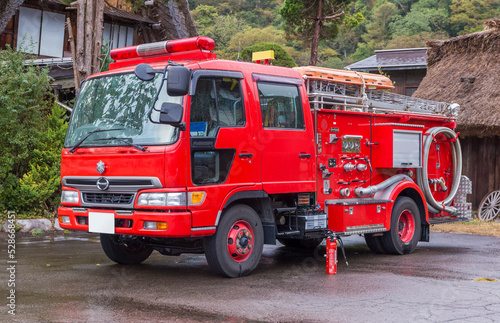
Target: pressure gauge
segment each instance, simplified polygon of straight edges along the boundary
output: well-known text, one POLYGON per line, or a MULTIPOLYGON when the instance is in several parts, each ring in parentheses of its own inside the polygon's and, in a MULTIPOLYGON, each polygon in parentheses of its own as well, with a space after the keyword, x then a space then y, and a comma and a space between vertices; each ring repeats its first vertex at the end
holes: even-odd
POLYGON ((344 150, 348 149, 349 145, 349 143, 347 141, 343 141, 342 146, 344 150))
POLYGON ((354 143, 355 142, 351 141, 349 143, 349 148, 352 150, 354 147, 354 143))

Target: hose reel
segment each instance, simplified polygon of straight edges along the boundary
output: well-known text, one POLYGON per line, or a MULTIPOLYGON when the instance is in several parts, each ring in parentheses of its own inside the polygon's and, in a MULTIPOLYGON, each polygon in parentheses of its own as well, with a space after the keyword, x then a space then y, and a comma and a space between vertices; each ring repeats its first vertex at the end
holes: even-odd
MULTIPOLYGON (((462 157, 460 145, 457 134, 449 128, 445 127, 436 127, 429 129, 426 133, 426 138, 424 139, 423 156, 423 163, 422 168, 417 169, 417 184, 422 190, 426 199, 429 211, 433 213, 439 213, 444 210, 444 211, 452 214, 457 212, 456 208, 450 206, 457 192, 459 187, 462 169, 462 157), (449 140, 451 149, 453 168, 452 185, 448 195, 444 200, 440 201, 436 200, 431 191, 430 186, 428 170, 429 154, 431 146, 438 134, 444 135, 449 140)), ((442 189, 444 184, 439 183, 442 189)), ((436 180, 431 180, 432 182, 436 180)))

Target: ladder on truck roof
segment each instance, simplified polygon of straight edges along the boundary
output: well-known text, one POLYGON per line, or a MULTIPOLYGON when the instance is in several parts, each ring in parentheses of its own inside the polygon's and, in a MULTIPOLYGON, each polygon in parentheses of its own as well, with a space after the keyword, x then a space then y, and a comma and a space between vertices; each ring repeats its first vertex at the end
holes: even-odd
MULTIPOLYGON (((319 68, 306 67, 308 68, 301 67, 296 68, 303 76, 306 86, 310 102, 321 109, 348 110, 367 112, 377 112, 381 113, 395 111, 441 115, 454 117, 458 112, 459 104, 452 104, 427 100, 398 94, 386 91, 393 86, 382 85, 372 85, 370 74, 351 71, 339 71, 331 69, 321 68, 321 73, 316 72, 319 68), (352 73, 355 77, 348 78, 344 76, 348 73, 352 73), (342 77, 338 77, 337 72, 342 72, 342 77), (357 82, 353 82, 354 79, 360 80, 357 82)), ((373 75, 379 79, 381 75, 373 75)))

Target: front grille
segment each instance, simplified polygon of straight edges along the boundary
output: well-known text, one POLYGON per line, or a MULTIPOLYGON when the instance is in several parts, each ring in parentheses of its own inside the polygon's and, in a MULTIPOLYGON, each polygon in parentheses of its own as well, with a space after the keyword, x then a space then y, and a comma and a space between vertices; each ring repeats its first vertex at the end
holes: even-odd
MULTIPOLYGON (((152 181, 148 179, 116 179, 108 177, 109 185, 112 186, 150 186, 154 185, 152 181)), ((92 178, 90 179, 86 178, 67 178, 64 184, 69 186, 76 185, 81 185, 96 186, 97 179, 92 178)))
POLYGON ((83 199, 85 203, 106 204, 130 204, 133 202, 134 194, 107 193, 83 193, 83 199))

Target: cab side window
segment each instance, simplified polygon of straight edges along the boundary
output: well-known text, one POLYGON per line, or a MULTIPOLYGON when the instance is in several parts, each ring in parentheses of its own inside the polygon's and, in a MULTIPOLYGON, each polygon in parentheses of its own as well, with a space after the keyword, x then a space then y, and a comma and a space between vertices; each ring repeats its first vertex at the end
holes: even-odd
POLYGON ((264 128, 277 128, 300 129, 305 129, 303 111, 298 87, 294 85, 288 84, 269 83, 265 82, 259 82, 258 85, 262 122, 264 128))
POLYGON ((190 123, 191 126, 190 131, 192 137, 211 137, 216 135, 217 131, 220 127, 224 127, 243 126, 245 122, 244 117, 244 110, 240 80, 231 78, 200 78, 196 87, 196 92, 191 98, 190 123))

